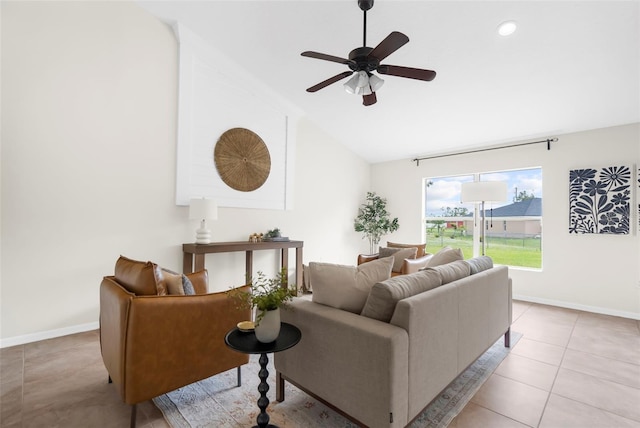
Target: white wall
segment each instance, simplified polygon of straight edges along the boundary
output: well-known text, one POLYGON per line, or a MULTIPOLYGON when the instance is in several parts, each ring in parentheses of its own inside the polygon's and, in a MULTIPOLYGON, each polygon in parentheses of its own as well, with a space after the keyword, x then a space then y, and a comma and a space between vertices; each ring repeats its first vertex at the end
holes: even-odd
MULTIPOLYGON (((7 346, 97 327, 99 309, 98 290, 102 276, 111 274, 118 255, 153 261, 177 271, 182 267, 181 243, 193 242, 196 223, 188 221, 188 208, 175 206, 176 123, 177 113, 177 44, 172 29, 130 2, 1 2, 2 38, 1 208, 0 346, 7 346)), ((352 229, 352 221, 369 185, 369 164, 323 133, 307 119, 298 124, 295 173, 294 210, 282 211, 221 208, 212 229, 216 241, 245 240, 250 233, 280 227, 288 237, 305 241, 304 262, 318 260, 352 264, 363 243, 352 229)), ((244 253, 206 256, 213 290, 223 290, 244 280, 244 253)), ((276 252, 255 252, 254 269, 271 274, 277 269, 276 252)))
MULTIPOLYGON (((545 145, 535 145, 421 161, 419 166, 409 160, 372 165, 372 189, 388 199, 390 212, 399 218, 401 227, 393 236, 395 242, 424 242, 421 236, 422 178, 531 167, 543 167, 543 271, 511 269, 514 296, 527 300, 640 319, 640 238, 636 230, 633 235, 623 236, 597 235, 568 235, 568 175, 570 169, 640 163, 640 123, 558 136, 559 140, 548 152, 545 145)), ((638 225, 635 211, 633 224, 638 225)))

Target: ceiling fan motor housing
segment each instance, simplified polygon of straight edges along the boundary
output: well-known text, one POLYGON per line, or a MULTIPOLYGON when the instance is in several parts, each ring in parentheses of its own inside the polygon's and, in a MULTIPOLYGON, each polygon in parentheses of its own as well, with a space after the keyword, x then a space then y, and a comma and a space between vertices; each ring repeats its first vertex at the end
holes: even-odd
POLYGON ((358 6, 359 6, 361 10, 366 11, 372 8, 373 6, 374 0, 358 0, 358 6))
POLYGON ((347 64, 352 71, 362 71, 371 72, 376 70, 379 65, 379 60, 373 57, 369 57, 368 54, 374 49, 370 47, 360 47, 353 50, 349 53, 349 58, 350 62, 347 64))

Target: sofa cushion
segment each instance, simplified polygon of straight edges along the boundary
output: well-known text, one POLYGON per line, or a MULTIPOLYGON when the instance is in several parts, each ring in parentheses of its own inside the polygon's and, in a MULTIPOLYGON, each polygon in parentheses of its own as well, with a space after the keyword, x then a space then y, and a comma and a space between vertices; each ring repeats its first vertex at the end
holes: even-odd
POLYGON ((436 272, 440 275, 442 281, 442 285, 470 276, 470 265, 466 261, 462 260, 458 260, 453 262, 429 268, 425 270, 432 270, 436 272))
POLYGON ((454 249, 446 245, 445 247, 431 257, 427 263, 425 267, 426 268, 437 266, 449 263, 455 261, 465 259, 460 248, 454 249))
POLYGON ((466 260, 470 267, 470 273, 471 275, 493 268, 493 261, 491 257, 487 256, 480 256, 466 260))
POLYGON ((390 278, 394 257, 386 257, 357 266, 351 266, 326 263, 310 262, 309 266, 311 286, 313 290, 312 301, 339 309, 359 314, 361 312, 372 286, 376 283, 390 278))
POLYGON ((362 316, 375 319, 386 322, 390 321, 398 301, 437 287, 442 284, 441 276, 436 270, 425 270, 407 275, 396 276, 388 280, 376 283, 371 289, 361 313, 362 316))
POLYGON ((130 292, 139 295, 167 295, 166 286, 162 280, 162 274, 159 267, 155 264, 148 261, 145 262, 133 260, 123 256, 120 256, 115 265, 115 280, 130 292))
POLYGON ((426 256, 425 248, 425 244, 408 244, 396 243, 387 241, 387 247, 396 248, 415 248, 417 249, 417 253, 415 257, 415 258, 419 258, 424 256, 425 254, 426 256))
POLYGON ((405 259, 416 259, 417 249, 413 247, 407 248, 399 248, 379 247, 379 258, 390 257, 390 256, 394 258, 394 261, 392 271, 398 273, 402 271, 402 267, 405 259))

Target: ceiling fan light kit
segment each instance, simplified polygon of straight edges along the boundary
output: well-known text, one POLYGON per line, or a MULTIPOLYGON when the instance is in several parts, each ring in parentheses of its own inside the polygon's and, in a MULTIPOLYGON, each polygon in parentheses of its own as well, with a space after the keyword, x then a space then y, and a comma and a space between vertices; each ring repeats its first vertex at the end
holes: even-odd
POLYGON ((498 26, 498 33, 499 35, 504 37, 508 36, 512 34, 516 31, 517 27, 517 23, 514 21, 505 21, 498 26))
POLYGON ((340 63, 348 66, 350 70, 343 72, 313 86, 308 88, 306 92, 315 92, 338 81, 350 76, 354 73, 357 73, 343 85, 346 92, 363 96, 363 105, 367 106, 377 103, 376 91, 382 87, 384 80, 377 76, 374 71, 383 74, 425 81, 432 81, 436 75, 435 71, 430 70, 383 64, 379 63, 408 42, 409 38, 400 32, 394 31, 374 48, 366 47, 366 12, 373 7, 374 0, 358 0, 358 4, 364 15, 363 46, 352 50, 348 55, 348 59, 312 51, 305 51, 301 55, 307 57, 340 63))

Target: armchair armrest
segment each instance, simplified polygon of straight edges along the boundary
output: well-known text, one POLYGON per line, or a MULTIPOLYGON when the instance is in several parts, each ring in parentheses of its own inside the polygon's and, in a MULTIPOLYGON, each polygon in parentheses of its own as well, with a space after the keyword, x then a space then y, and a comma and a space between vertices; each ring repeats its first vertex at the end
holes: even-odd
POLYGON ((421 269, 425 267, 428 262, 433 256, 433 254, 428 254, 424 256, 414 259, 404 259, 404 260, 401 272, 403 275, 417 272, 421 269))
POLYGON ((358 255, 357 264, 358 265, 375 260, 379 259, 379 254, 374 254, 368 255, 362 254, 358 255))

